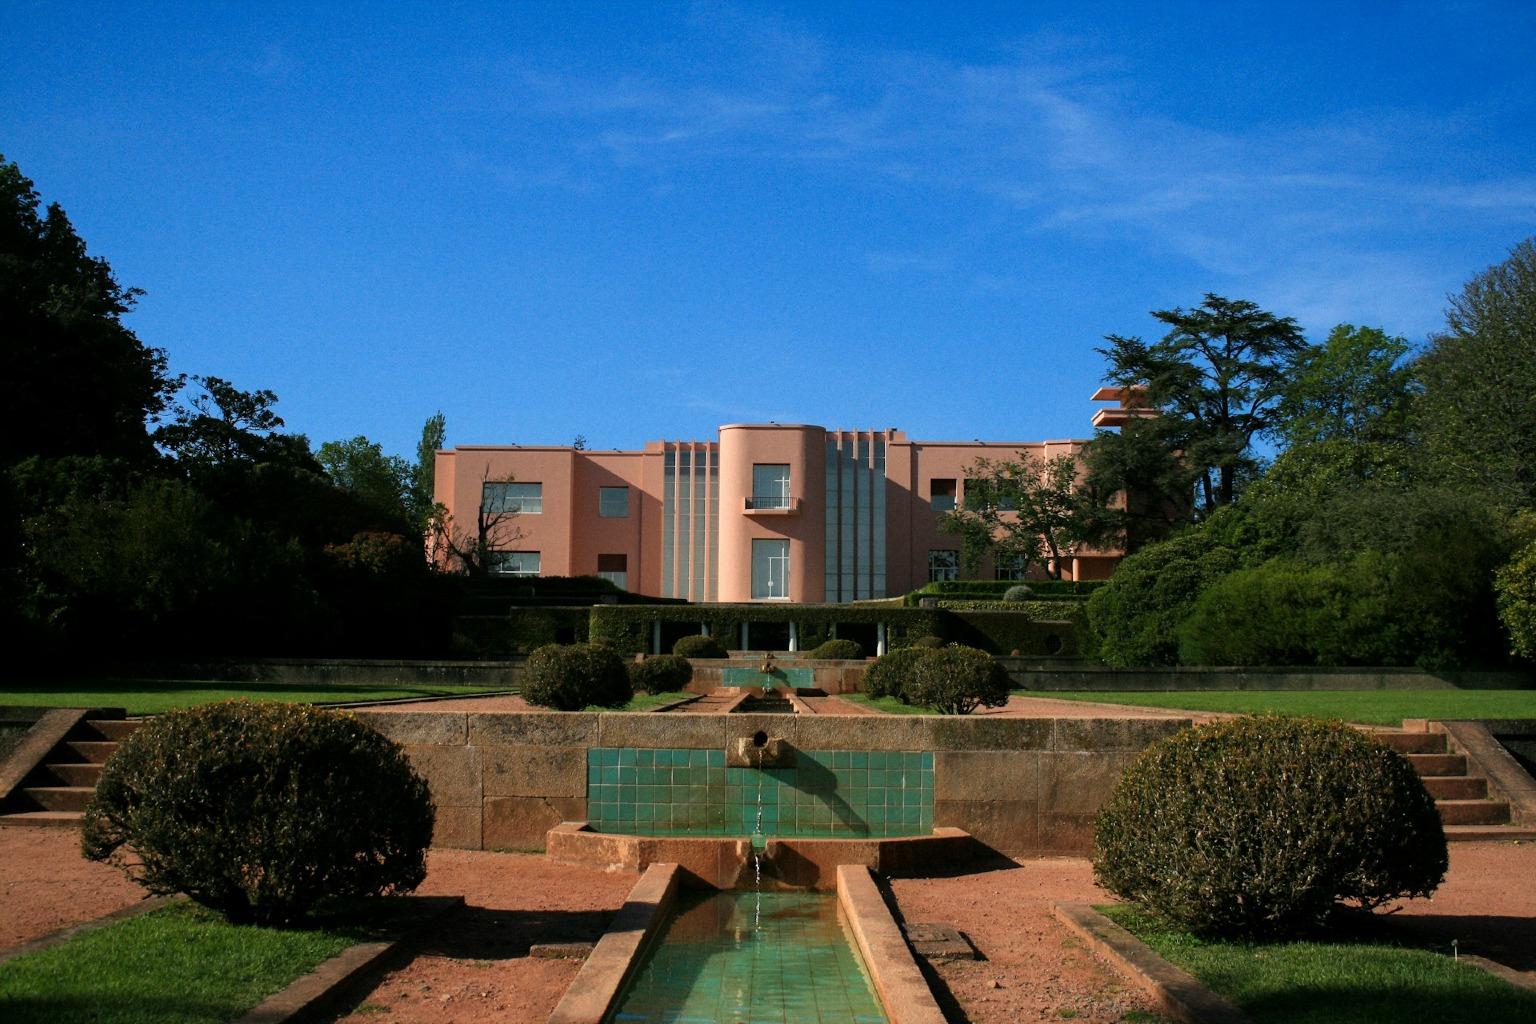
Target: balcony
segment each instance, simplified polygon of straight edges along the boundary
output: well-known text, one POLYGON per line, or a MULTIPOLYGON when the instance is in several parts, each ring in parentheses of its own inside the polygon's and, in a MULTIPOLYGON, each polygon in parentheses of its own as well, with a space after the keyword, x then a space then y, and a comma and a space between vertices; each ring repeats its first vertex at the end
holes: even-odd
POLYGON ((801 499, 784 495, 755 495, 744 498, 744 513, 751 515, 798 515, 801 508, 801 499))

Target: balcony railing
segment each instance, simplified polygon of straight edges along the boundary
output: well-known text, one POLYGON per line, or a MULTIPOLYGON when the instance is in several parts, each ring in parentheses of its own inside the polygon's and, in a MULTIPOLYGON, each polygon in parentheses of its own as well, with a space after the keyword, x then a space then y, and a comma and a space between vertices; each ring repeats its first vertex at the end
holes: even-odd
POLYGON ((796 514, 800 509, 801 499, 784 495, 753 495, 745 498, 744 512, 768 512, 784 514, 796 514))

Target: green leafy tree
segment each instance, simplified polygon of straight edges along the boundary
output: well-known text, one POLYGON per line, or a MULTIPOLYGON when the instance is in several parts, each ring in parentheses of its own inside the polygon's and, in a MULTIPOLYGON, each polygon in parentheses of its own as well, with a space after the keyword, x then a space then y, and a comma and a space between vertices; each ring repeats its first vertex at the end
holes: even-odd
POLYGON ((333 483, 352 495, 388 523, 397 524, 404 530, 413 520, 412 495, 415 467, 399 456, 387 455, 379 444, 360 435, 349 440, 325 442, 317 451, 316 458, 333 483))
POLYGON ((1127 552, 1132 553, 1149 544, 1165 538, 1189 520, 1196 473, 1179 454, 1178 425, 1173 419, 1160 417, 1152 419, 1132 419, 1117 430, 1100 429, 1081 453, 1086 488, 1104 502, 1098 511, 1106 537, 1120 536, 1127 552))
POLYGON ((445 446, 446 434, 446 422, 444 414, 440 411, 427 419, 423 426, 416 453, 416 461, 412 469, 411 486, 408 501, 412 522, 420 533, 426 532, 436 511, 435 486, 435 464, 436 452, 445 446))
POLYGON ((1408 343, 1377 328, 1336 325, 1322 344, 1309 346, 1296 353, 1276 409, 1276 421, 1271 433, 1288 449, 1339 440, 1358 445, 1401 445, 1406 441, 1409 405, 1418 389, 1408 343))
POLYGON ((1514 529, 1519 547, 1509 561, 1498 570, 1495 582, 1499 616, 1509 634, 1512 653, 1536 662, 1536 512, 1526 511, 1517 520, 1514 529))
POLYGON ((1435 473, 1442 478, 1487 490, 1512 507, 1536 505, 1536 237, 1517 244, 1505 261, 1473 277, 1450 301, 1445 331, 1434 336, 1416 365, 1425 392, 1416 404, 1415 417, 1435 473))
POLYGON ((1087 617, 1099 643, 1099 655, 1107 664, 1119 666, 1176 664, 1179 652, 1179 628, 1192 611, 1197 600, 1206 589, 1240 565, 1238 552, 1214 543, 1198 529, 1192 529, 1160 543, 1149 546, 1123 560, 1108 583, 1094 592, 1087 602, 1087 617))
POLYGON ((145 346, 121 319, 132 309, 140 291, 120 286, 106 260, 91 256, 61 207, 53 203, 42 213, 40 196, 16 164, 0 159, 0 322, 7 364, 0 388, 0 464, 9 465, 27 456, 104 455, 146 464, 155 457, 146 422, 163 409, 175 385, 167 376, 164 352, 145 346))
POLYGON ((1013 460, 978 459, 967 473, 965 503, 945 515, 939 524, 943 531, 961 537, 961 557, 968 574, 975 576, 983 556, 1021 559, 1025 565, 1042 564, 1050 577, 1060 579, 1064 565, 1079 547, 1102 537, 1107 529, 1101 501, 1078 481, 1079 463, 1072 454, 1044 459, 1022 452, 1013 460))
POLYGON ((274 410, 278 398, 271 390, 242 391, 225 379, 214 376, 195 376, 178 381, 185 395, 175 408, 171 420, 155 430, 155 441, 190 472, 215 471, 234 466, 273 463, 293 465, 318 473, 322 470, 309 451, 308 442, 302 436, 281 433, 285 422, 274 410))
POLYGON ((1194 478, 1198 513, 1206 514, 1235 502, 1244 482, 1256 475, 1259 465, 1252 450, 1253 440, 1274 426, 1290 363, 1306 346, 1296 321, 1274 316, 1250 302, 1208 294, 1198 308, 1153 311, 1152 315, 1171 328, 1161 341, 1149 344, 1136 337, 1109 335, 1108 346, 1099 350, 1111 363, 1105 379, 1116 386, 1143 389, 1149 406, 1157 411, 1157 431, 1171 452, 1176 450, 1194 478))

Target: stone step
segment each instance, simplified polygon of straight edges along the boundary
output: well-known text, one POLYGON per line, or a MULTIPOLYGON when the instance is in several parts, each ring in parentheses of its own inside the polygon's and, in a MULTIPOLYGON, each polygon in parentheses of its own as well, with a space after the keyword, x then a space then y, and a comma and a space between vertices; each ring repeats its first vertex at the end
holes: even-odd
POLYGON ((1378 731, 1370 733, 1372 736, 1398 752, 1406 754, 1443 754, 1447 752, 1446 738, 1443 733, 1378 731))
POLYGON ((95 791, 94 787, 61 786, 63 787, 26 787, 21 791, 44 810, 57 811, 83 812, 95 791))
POLYGON ((1436 808, 1444 825, 1491 825, 1508 824, 1510 815, 1509 806, 1506 802, 1489 800, 1436 800, 1436 808))
POLYGON ((1444 830, 1447 842, 1490 841, 1518 841, 1525 842, 1536 841, 1536 828, 1512 825, 1445 825, 1444 830))
POLYGON ((101 736, 102 740, 119 741, 136 731, 143 725, 143 721, 139 719, 112 720, 108 719, 90 719, 84 724, 101 736))
POLYGON ((56 811, 30 811, 5 814, 0 814, 0 827, 41 827, 64 828, 79 827, 84 817, 80 812, 56 811))
POLYGON ((1407 758, 1421 777, 1444 776, 1464 776, 1466 772, 1466 759, 1463 755, 1443 754, 1407 754, 1407 758))
POLYGON ((64 745, 84 760, 93 763, 100 764, 104 763, 118 745, 115 741, 98 741, 68 740, 64 745))
POLYGON ((86 762, 84 763, 52 763, 45 765, 46 771, 65 786, 94 788, 99 781, 103 768, 103 764, 86 762))
POLYGON ((1465 776, 1432 776, 1421 779, 1430 796, 1436 800, 1479 800, 1488 798, 1487 783, 1482 777, 1465 776))

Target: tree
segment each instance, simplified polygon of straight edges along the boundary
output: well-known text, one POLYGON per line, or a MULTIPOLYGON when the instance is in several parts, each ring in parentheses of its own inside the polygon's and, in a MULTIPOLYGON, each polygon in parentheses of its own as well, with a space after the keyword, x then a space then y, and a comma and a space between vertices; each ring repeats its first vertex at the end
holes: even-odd
MULTIPOLYGON (((241 391, 228 381, 215 376, 194 376, 189 379, 202 391, 176 405, 171 422, 161 425, 154 433, 156 443, 173 455, 180 465, 193 472, 222 469, 242 464, 278 463, 296 465, 318 473, 322 470, 309 453, 308 442, 301 436, 280 433, 285 421, 273 410, 278 398, 272 390, 241 391)), ((178 387, 185 389, 187 378, 178 378, 178 387)))
POLYGON ((7 367, 0 384, 0 464, 10 465, 27 456, 103 455, 145 464, 155 459, 146 421, 161 411, 175 386, 167 375, 164 351, 145 346, 121 320, 142 292, 119 285, 107 260, 90 256, 62 208, 53 203, 40 215, 40 195, 15 164, 0 159, 0 321, 7 367))
POLYGON ((1510 636, 1512 653, 1536 661, 1536 513, 1528 512, 1518 519, 1517 530, 1524 544, 1505 565, 1498 570, 1495 582, 1500 617, 1510 636))
POLYGON ((1173 435, 1176 424, 1162 417, 1131 419, 1117 430, 1099 429, 1081 453, 1086 488, 1106 503, 1099 509, 1106 537, 1120 536, 1127 552, 1132 554, 1148 544, 1165 538, 1190 519, 1195 474, 1180 455, 1173 435), (1117 507, 1109 502, 1117 495, 1121 496, 1117 507))
POLYGON ((1445 331, 1432 337, 1427 351, 1416 363, 1425 391, 1415 405, 1415 419, 1435 471, 1441 478, 1485 488, 1513 507, 1536 504, 1536 237, 1517 244, 1505 261, 1473 277, 1450 301, 1445 331))
POLYGON ((1158 412, 1158 432, 1187 465, 1197 486, 1198 510, 1203 515, 1234 502, 1246 477, 1255 475, 1259 465, 1251 450, 1253 439, 1272 427, 1290 361, 1306 345, 1298 326, 1292 318, 1279 318, 1244 300, 1231 300, 1209 293, 1198 308, 1153 311, 1152 315, 1171 328, 1161 341, 1149 345, 1136 337, 1108 335, 1109 346, 1097 350, 1111 362, 1105 379, 1116 386, 1143 388, 1149 405, 1158 412))
POLYGON ((945 515, 940 524, 942 530, 961 537, 961 555, 968 574, 975 575, 984 554, 1044 565, 1050 578, 1060 579, 1064 564, 1078 547, 1102 536, 1105 521, 1099 512, 1102 502, 1078 483, 1079 463, 1072 454, 1043 459, 1021 451, 1017 459, 996 461, 980 458, 967 474, 965 503, 945 515))
POLYGON ((499 494, 496 485, 513 482, 511 477, 491 479, 488 467, 482 476, 482 498, 476 509, 476 519, 472 530, 459 526, 444 505, 437 506, 429 528, 430 546, 435 555, 433 564, 476 577, 484 577, 492 571, 497 552, 508 550, 523 534, 514 524, 519 508, 499 494))
POLYGON ((350 493, 389 524, 407 528, 414 518, 412 507, 415 467, 399 456, 386 455, 380 445, 360 435, 349 440, 327 442, 321 445, 316 458, 334 484, 350 493))
POLYGON ((435 488, 435 462, 436 452, 444 447, 446 436, 446 421, 443 413, 439 410, 424 423, 416 453, 416 461, 412 469, 412 483, 408 503, 413 523, 421 533, 426 533, 436 509, 435 488))
POLYGON ((1277 418, 1271 432, 1287 449, 1333 441, 1346 441, 1357 445, 1402 444, 1406 440, 1409 404, 1418 390, 1413 364, 1406 358, 1411 348, 1403 338, 1388 336, 1381 329, 1341 324, 1334 327, 1323 344, 1304 347, 1295 356, 1277 406, 1277 418))

